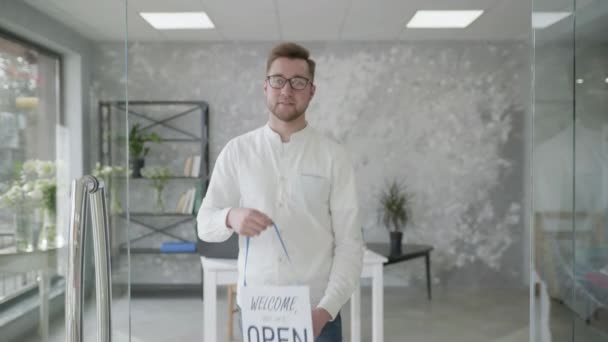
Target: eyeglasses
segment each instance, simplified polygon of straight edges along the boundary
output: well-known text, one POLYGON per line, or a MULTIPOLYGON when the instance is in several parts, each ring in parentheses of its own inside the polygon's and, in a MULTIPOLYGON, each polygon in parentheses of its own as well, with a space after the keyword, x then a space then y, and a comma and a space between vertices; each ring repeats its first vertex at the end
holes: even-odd
POLYGON ((288 79, 282 76, 278 75, 272 75, 267 77, 268 82, 271 87, 275 89, 282 89, 288 81, 292 89, 297 90, 304 90, 311 80, 300 76, 296 76, 288 79))

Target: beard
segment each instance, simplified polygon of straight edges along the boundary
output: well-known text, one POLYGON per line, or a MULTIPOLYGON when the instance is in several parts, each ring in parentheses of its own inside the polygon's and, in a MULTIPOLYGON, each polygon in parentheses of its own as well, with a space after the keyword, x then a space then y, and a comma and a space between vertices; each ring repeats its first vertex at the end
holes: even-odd
POLYGON ((294 121, 303 115, 307 109, 307 105, 300 108, 294 104, 292 105, 286 105, 278 103, 268 104, 268 107, 270 111, 275 117, 284 122, 290 122, 294 121))

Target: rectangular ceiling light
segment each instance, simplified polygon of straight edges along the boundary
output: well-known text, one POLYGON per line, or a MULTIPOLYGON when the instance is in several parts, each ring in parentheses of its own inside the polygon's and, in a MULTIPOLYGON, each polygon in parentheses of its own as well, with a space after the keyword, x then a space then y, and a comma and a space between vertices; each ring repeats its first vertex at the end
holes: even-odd
POLYGON ((215 27, 213 23, 205 12, 143 12, 139 14, 152 26, 156 29, 161 30, 197 29, 211 29, 215 27))
POLYGON ((407 28, 466 28, 479 17, 483 14, 483 10, 445 10, 440 11, 434 10, 418 10, 407 24, 407 28))
POLYGON ((532 27, 535 29, 543 29, 552 25, 571 15, 571 12, 532 12, 532 27))

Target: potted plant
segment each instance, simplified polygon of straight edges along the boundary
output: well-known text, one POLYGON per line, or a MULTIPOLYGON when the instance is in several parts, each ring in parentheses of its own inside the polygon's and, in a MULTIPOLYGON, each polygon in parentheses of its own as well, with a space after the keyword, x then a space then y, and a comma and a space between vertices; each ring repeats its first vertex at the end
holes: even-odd
POLYGON ((140 128, 140 124, 134 124, 131 128, 129 135, 129 150, 133 173, 133 177, 137 178, 141 178, 141 170, 144 166, 144 158, 149 152, 150 148, 144 145, 148 142, 153 142, 158 143, 162 141, 162 138, 155 132, 146 133, 140 128))
POLYGON ((397 255, 401 254, 401 250, 403 230, 411 218, 411 195, 406 191, 406 187, 394 180, 382 193, 380 198, 379 219, 389 231, 390 235, 390 251, 391 255, 397 255))

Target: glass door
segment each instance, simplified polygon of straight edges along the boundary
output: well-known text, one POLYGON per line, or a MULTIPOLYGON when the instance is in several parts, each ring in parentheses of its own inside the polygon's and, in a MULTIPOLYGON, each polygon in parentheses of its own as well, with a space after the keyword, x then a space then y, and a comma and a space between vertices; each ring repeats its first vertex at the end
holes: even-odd
POLYGON ((535 341, 606 341, 608 322, 605 316, 608 296, 608 245, 606 239, 606 209, 608 204, 606 195, 607 127, 606 114, 608 94, 606 35, 608 9, 604 1, 555 1, 535 0, 532 20, 534 31, 533 95, 534 121, 534 151, 533 155, 534 175, 533 233, 534 259, 532 277, 534 281, 532 301, 533 322, 532 337, 535 341))
POLYGON ((584 1, 578 0, 575 3, 573 71, 574 87, 574 212, 578 214, 574 216, 573 267, 572 307, 576 314, 574 322, 574 341, 604 341, 608 339, 608 237, 608 148, 608 2, 596 0, 584 1))
MULTIPOLYGON (((126 87, 124 83, 125 66, 123 49, 109 58, 121 70, 111 77, 98 67, 97 59, 106 52, 102 42, 112 41, 122 47, 126 38, 126 5, 123 1, 109 2, 71 0, 27 1, 0 1, 0 336, 2 341, 67 341, 66 327, 74 325, 74 321, 65 321, 68 280, 68 248, 76 242, 68 233, 70 224, 70 186, 72 180, 93 174, 105 183, 110 218, 109 233, 111 250, 109 262, 111 266, 111 331, 107 331, 114 341, 130 341, 129 324, 129 267, 119 267, 129 256, 117 248, 128 236, 128 225, 117 221, 120 200, 126 196, 126 187, 116 187, 114 178, 127 177, 126 161, 115 160, 113 164, 105 164, 100 158, 102 139, 99 128, 100 117, 98 102, 109 98, 95 86, 103 79, 112 77, 124 81, 111 100, 124 100, 126 87)), ((82 295, 82 341, 96 340, 97 330, 105 328, 98 326, 94 258, 90 210, 85 225, 83 270, 76 278, 83 278, 82 295)), ((118 136, 107 137, 111 141, 120 140, 118 136)), ((73 286, 80 287, 80 282, 74 282, 73 286)), ((121 141, 126 144, 126 134, 121 141)))

